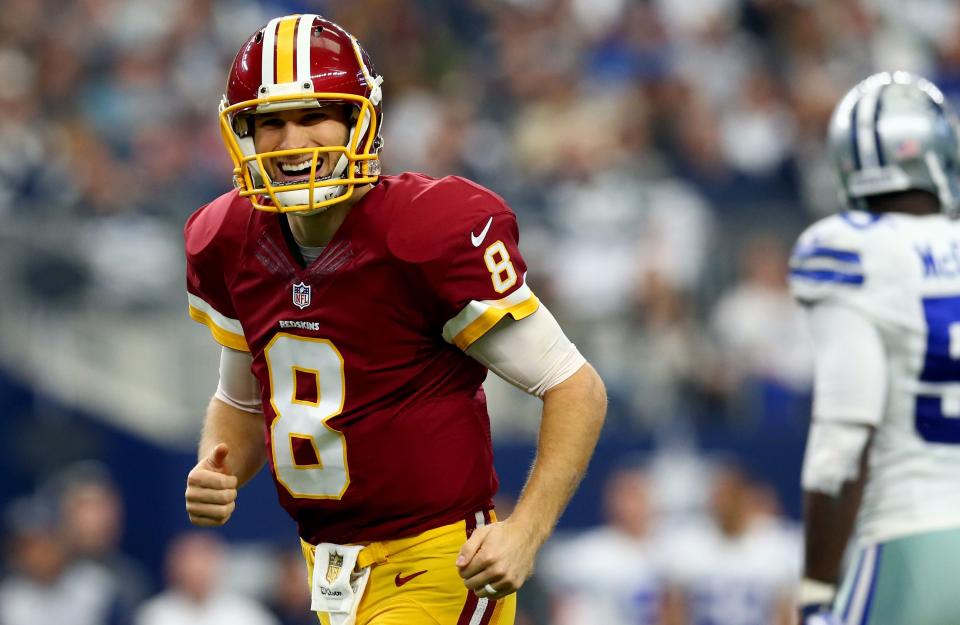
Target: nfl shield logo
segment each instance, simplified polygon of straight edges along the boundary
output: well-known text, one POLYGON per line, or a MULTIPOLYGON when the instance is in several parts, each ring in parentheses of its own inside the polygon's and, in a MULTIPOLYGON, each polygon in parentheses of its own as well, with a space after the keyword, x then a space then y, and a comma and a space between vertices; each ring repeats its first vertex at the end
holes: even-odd
POLYGON ((292 286, 292 301, 294 305, 301 309, 303 309, 309 306, 311 302, 311 285, 301 282, 292 286))
POLYGON ((330 553, 329 558, 328 565, 325 577, 329 584, 333 584, 340 574, 343 562, 343 555, 335 553, 330 553))

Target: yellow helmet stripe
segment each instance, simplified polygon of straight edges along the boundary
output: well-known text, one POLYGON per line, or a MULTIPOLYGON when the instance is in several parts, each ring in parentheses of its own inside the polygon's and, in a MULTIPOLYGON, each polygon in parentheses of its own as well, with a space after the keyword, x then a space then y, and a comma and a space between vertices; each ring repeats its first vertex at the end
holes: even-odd
POLYGON ((285 83, 294 81, 294 60, 296 25, 300 15, 292 15, 284 18, 280 22, 277 34, 277 40, 276 79, 277 83, 285 83))

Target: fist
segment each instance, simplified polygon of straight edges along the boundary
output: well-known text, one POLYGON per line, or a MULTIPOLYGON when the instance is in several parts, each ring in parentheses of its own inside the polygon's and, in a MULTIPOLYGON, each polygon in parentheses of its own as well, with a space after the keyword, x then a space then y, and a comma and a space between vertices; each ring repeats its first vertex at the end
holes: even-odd
POLYGON ((185 494, 186 508, 191 523, 198 526, 210 527, 224 525, 233 513, 236 504, 238 479, 229 470, 225 462, 230 449, 226 444, 220 443, 209 455, 199 461, 188 475, 185 494))
POLYGON ((460 550, 456 563, 465 586, 480 598, 488 597, 500 598, 516 592, 532 573, 538 542, 532 539, 527 528, 513 523, 509 520, 477 528, 460 550))

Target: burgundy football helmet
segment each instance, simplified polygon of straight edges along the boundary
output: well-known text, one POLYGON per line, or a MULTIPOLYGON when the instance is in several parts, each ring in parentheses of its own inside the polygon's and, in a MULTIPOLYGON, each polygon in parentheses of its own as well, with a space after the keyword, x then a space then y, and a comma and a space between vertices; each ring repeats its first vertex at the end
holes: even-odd
POLYGON ((380 129, 382 118, 381 76, 376 73, 369 58, 355 38, 335 23, 313 14, 277 17, 252 35, 240 49, 233 63, 220 108, 220 127, 228 151, 234 163, 234 182, 243 197, 249 197, 255 208, 273 212, 317 212, 351 197, 355 186, 376 182, 380 169, 378 155, 381 145, 380 129), (332 103, 349 105, 351 113, 347 145, 288 149, 257 154, 254 147, 252 115, 294 109, 323 107, 332 103), (280 182, 272 180, 264 163, 265 159, 289 156, 302 153, 312 159, 308 175, 301 180, 280 182), (329 176, 317 177, 321 153, 340 154, 329 176))

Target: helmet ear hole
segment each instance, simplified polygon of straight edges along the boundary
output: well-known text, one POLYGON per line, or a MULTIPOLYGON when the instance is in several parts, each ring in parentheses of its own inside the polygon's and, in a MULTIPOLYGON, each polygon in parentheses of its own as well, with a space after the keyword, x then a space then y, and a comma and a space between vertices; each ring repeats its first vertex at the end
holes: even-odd
POLYGON ((233 121, 233 127, 238 136, 245 137, 252 134, 253 127, 252 120, 250 120, 248 115, 236 115, 233 121))
POLYGON ((264 35, 263 31, 261 30, 256 33, 254 37, 254 43, 258 43, 262 42, 264 35))

